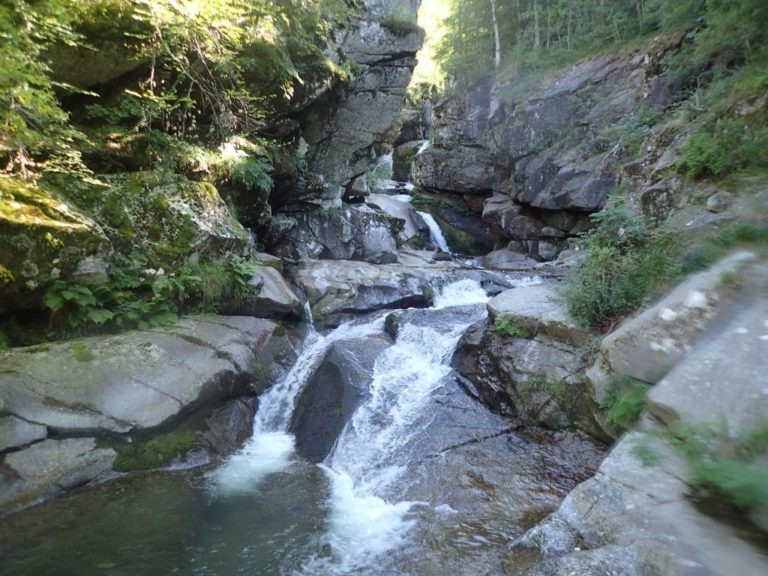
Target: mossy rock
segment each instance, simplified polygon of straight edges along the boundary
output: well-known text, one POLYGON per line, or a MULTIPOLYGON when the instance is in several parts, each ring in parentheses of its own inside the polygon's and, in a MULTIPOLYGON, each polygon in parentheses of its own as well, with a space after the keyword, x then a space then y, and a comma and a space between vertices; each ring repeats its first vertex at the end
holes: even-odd
POLYGON ((67 277, 76 271, 79 263, 89 256, 105 257, 111 252, 111 245, 101 226, 92 218, 59 194, 37 184, 10 177, 0 176, 0 312, 12 309, 19 295, 43 287, 54 279, 67 277))
POLYGON ((167 434, 161 435, 139 444, 124 444, 115 447, 117 454, 113 467, 114 471, 125 472, 162 468, 167 466, 177 457, 182 456, 191 451, 205 447, 205 444, 194 430, 188 429, 179 429, 167 434))
POLYGON ((232 215, 215 187, 211 184, 191 181, 182 176, 167 172, 150 171, 102 177, 103 184, 75 182, 67 186, 67 193, 96 220, 103 224, 106 233, 116 248, 125 253, 142 252, 148 256, 150 267, 173 267, 183 261, 203 257, 216 258, 228 252, 242 253, 248 242, 248 234, 232 215))

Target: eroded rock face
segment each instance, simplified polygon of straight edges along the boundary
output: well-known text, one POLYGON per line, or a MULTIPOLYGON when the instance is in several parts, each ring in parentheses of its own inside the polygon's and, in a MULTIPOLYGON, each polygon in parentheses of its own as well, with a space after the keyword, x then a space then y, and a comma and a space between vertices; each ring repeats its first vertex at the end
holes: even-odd
POLYGON ((487 79, 435 105, 432 146, 414 159, 412 178, 429 191, 485 197, 484 220, 492 226, 500 245, 511 240, 521 243, 525 254, 548 261, 564 248, 563 239, 583 231, 589 225, 588 214, 602 209, 609 194, 625 176, 638 191, 647 189, 644 202, 655 215, 663 215, 680 200, 676 188, 659 184, 664 172, 658 164, 670 165, 670 159, 659 157, 669 143, 661 133, 649 136, 656 144, 631 152, 609 131, 624 123, 631 126, 642 106, 664 107, 670 100, 654 98, 653 86, 659 85, 659 59, 675 47, 675 41, 658 40, 644 51, 628 55, 608 55, 587 59, 527 90, 525 94, 512 99, 507 94, 516 87, 502 83, 493 85, 487 79))
POLYGON ((397 262, 397 238, 405 222, 379 213, 366 206, 349 206, 344 208, 297 213, 285 219, 283 229, 273 235, 272 242, 275 253, 280 256, 295 259, 312 259, 357 260, 380 264, 397 262))
POLYGON ((382 138, 396 120, 404 103, 406 90, 416 63, 415 57, 423 42, 423 33, 415 24, 419 0, 365 0, 360 18, 341 34, 339 50, 358 67, 354 81, 344 90, 343 98, 330 94, 308 109, 303 122, 303 136, 310 146, 308 158, 311 168, 330 181, 345 186, 356 177, 365 172, 371 160, 372 144, 382 138))
POLYGON ((296 450, 305 458, 312 462, 322 462, 329 453, 342 429, 357 408, 368 395, 368 387, 372 379, 374 364, 380 353, 393 344, 385 337, 372 337, 367 339, 342 341, 334 343, 298 398, 290 428, 296 437, 296 450))
POLYGON ((529 337, 512 337, 502 334, 485 320, 471 327, 461 340, 453 359, 453 366, 471 382, 480 399, 494 410, 516 417, 525 425, 537 425, 556 430, 576 425, 590 432, 597 430, 592 421, 593 408, 586 395, 583 371, 587 364, 581 349, 540 334, 530 333, 529 337))

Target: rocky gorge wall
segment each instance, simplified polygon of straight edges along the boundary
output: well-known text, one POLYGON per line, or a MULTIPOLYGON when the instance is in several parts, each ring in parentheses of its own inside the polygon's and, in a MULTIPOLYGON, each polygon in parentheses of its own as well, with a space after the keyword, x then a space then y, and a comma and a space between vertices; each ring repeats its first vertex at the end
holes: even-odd
POLYGON ((654 121, 683 97, 677 85, 663 75, 665 59, 679 48, 680 38, 661 38, 629 54, 611 54, 590 58, 534 84, 520 87, 508 81, 481 81, 454 93, 435 104, 430 148, 414 157, 410 177, 430 193, 462 195, 467 209, 478 214, 491 229, 497 245, 541 259, 553 259, 567 244, 567 240, 589 227, 588 215, 603 208, 610 192, 627 188, 641 211, 654 216, 665 216, 680 202, 679 183, 671 167, 683 138, 680 128, 654 121))

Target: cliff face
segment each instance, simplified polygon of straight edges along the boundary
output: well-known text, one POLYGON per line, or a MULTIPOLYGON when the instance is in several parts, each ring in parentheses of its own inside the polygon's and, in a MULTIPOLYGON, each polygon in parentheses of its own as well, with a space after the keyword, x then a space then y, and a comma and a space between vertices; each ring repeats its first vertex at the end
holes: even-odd
POLYGON ((372 159, 372 145, 383 137, 396 120, 405 101, 405 95, 416 60, 416 54, 423 42, 423 33, 415 24, 419 0, 366 0, 361 18, 348 29, 341 32, 338 42, 340 52, 353 61, 357 70, 355 80, 340 93, 328 94, 312 106, 302 119, 302 133, 309 146, 309 166, 328 180, 345 186, 366 171, 372 159))
MULTIPOLYGON (((459 193, 469 197, 483 197, 483 219, 493 227, 499 243, 513 242, 511 247, 537 257, 552 253, 550 247, 583 230, 589 214, 602 208, 610 192, 625 183, 631 183, 633 189, 644 190, 655 184, 665 191, 674 186, 668 173, 675 148, 675 131, 653 122, 672 102, 672 89, 661 76, 664 56, 677 47, 674 41, 658 42, 645 49, 628 55, 615 54, 588 59, 525 91, 522 97, 513 94, 521 88, 503 83, 481 82, 436 104, 431 148, 416 157, 412 169, 412 179, 429 191, 459 193), (672 142, 671 148, 662 156, 657 150, 672 142), (547 249, 539 251, 542 242, 547 249)), ((640 203, 651 211, 669 208, 648 198, 640 203)))

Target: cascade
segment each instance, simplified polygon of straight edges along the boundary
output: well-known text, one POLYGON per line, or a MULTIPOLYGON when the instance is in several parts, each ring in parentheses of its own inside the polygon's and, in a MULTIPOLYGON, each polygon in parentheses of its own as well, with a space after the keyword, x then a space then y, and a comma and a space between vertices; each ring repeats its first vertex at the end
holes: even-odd
POLYGON ((438 224, 432 215, 428 213, 419 211, 418 214, 422 217, 429 228, 430 234, 430 240, 440 251, 448 253, 451 252, 446 240, 438 224))

